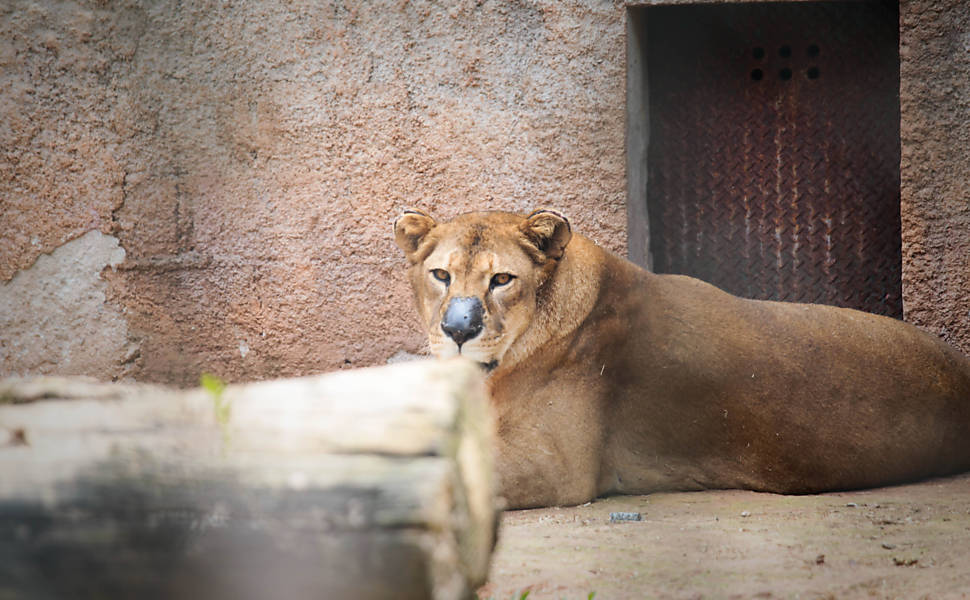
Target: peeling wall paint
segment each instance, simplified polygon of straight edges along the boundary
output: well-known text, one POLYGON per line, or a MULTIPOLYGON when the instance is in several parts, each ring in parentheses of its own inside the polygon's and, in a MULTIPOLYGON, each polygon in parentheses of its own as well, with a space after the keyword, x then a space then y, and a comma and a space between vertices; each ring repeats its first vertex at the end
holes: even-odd
POLYGON ((107 284, 101 277, 103 269, 116 267, 125 259, 125 251, 119 246, 117 238, 92 231, 57 248, 49 254, 40 255, 32 266, 16 273, 10 281, 0 283, 0 376, 35 374, 82 375, 115 380, 124 376, 126 359, 137 350, 129 344, 126 318, 120 308, 105 300, 107 284))

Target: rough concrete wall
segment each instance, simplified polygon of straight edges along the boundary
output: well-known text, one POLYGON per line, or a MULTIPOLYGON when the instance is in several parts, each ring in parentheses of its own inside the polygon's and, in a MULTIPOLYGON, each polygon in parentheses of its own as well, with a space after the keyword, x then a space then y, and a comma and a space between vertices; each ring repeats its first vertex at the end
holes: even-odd
POLYGON ((903 240, 903 293, 906 319, 940 335, 965 352, 970 354, 970 150, 970 11, 963 0, 903 0, 900 4, 901 38, 901 180, 903 240))
MULTIPOLYGON (((236 381, 301 374, 382 362, 401 350, 418 353, 424 345, 403 275, 404 261, 389 235, 393 218, 407 205, 445 216, 480 207, 525 210, 541 205, 557 207, 571 216, 577 228, 618 252, 625 248, 623 4, 596 0, 472 1, 439 4, 425 1, 271 3, 183 1, 101 3, 12 0, 0 10, 0 282, 37 268, 37 258, 92 230, 116 237, 125 253, 125 262, 104 271, 106 311, 123 318, 103 325, 105 338, 116 339, 86 374, 188 384, 206 370, 236 381)), ((5 355, 0 375, 35 370, 31 362, 5 355)), ((54 341, 41 349, 49 358, 86 350, 54 341)), ((35 332, 13 333, 3 332, 7 344, 23 344, 35 332)), ((49 294, 50 286, 37 277, 33 294, 49 294)))

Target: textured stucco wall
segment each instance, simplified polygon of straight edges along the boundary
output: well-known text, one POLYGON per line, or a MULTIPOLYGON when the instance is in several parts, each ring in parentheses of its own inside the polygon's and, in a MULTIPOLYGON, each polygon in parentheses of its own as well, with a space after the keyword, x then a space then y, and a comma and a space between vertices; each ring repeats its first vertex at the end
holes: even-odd
POLYGON ((904 0, 900 3, 901 115, 901 209, 903 232, 903 286, 905 318, 943 337, 970 354, 970 8, 964 0, 904 0))
MULTIPOLYGON (((625 248, 623 3, 603 0, 327 2, 70 2, 11 0, 0 9, 0 286, 41 263, 37 259, 92 231, 118 239, 125 261, 100 273, 107 312, 120 318, 101 325, 108 343, 88 375, 190 384, 205 370, 236 380, 308 373, 382 362, 400 351, 419 352, 423 346, 403 274, 404 262, 389 233, 392 220, 405 206, 418 206, 444 216, 476 208, 530 209, 541 204, 557 207, 571 216, 577 228, 619 252, 625 248)), ((92 350, 88 345, 68 341, 70 320, 45 320, 33 360, 92 350)), ((36 370, 30 363, 5 354, 0 375, 36 370)), ((37 284, 38 306, 67 310, 42 301, 51 287, 37 284)), ((22 344, 21 333, 1 332, 8 346, 22 344)))

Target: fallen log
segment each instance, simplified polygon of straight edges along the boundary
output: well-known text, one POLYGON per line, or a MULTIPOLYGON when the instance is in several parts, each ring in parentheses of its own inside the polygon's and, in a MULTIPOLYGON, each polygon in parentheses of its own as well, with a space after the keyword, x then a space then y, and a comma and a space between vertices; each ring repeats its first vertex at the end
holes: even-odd
POLYGON ((72 379, 7 380, 0 382, 0 598, 286 598, 469 598, 486 577, 497 522, 491 464, 491 423, 479 368, 463 361, 429 361, 287 380, 183 391, 145 385, 102 384, 72 379))

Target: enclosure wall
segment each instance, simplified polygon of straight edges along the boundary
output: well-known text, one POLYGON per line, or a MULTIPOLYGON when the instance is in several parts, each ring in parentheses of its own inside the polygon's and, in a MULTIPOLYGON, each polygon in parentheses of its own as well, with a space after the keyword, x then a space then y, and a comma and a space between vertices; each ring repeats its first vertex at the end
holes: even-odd
POLYGON ((624 106, 624 7, 618 2, 576 1, 434 3, 429 1, 263 3, 224 1, 101 2, 12 0, 0 10, 0 375, 55 372, 189 384, 204 370, 235 380, 310 373, 383 362, 401 351, 418 354, 425 344, 404 277, 405 259, 392 241, 391 224, 404 207, 415 206, 444 217, 472 209, 530 210, 539 206, 555 207, 570 216, 576 228, 616 251, 625 250, 624 106))
POLYGON ((970 150, 970 54, 970 7, 963 0, 904 0, 900 5, 901 200, 904 317, 938 335, 970 354, 970 150))

